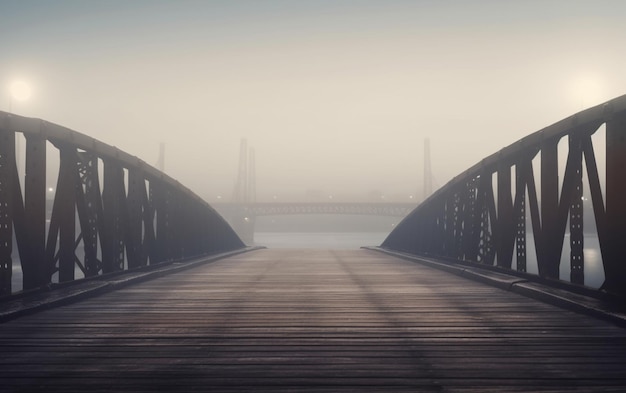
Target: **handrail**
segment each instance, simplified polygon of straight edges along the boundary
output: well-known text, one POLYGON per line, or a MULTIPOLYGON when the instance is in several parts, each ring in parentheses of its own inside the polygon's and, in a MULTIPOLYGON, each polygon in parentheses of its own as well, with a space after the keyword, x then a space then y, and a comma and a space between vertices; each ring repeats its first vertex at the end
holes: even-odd
POLYGON ((0 111, 0 294, 11 294, 13 238, 16 242, 23 275, 23 290, 46 286, 55 280, 62 282, 74 280, 77 267, 87 277, 184 258, 227 251, 244 247, 243 243, 222 217, 207 203, 186 187, 138 158, 107 144, 75 131, 40 119, 28 118, 0 111), (51 209, 47 200, 46 174, 47 170, 46 153, 48 142, 58 149, 60 158, 57 183, 51 209), (20 181, 16 152, 16 133, 22 133, 26 141, 25 152, 25 173, 23 190, 20 181))
POLYGON ((584 247, 585 231, 583 213, 583 174, 585 168, 592 202, 595 227, 599 242, 605 276, 602 290, 621 295, 626 294, 626 248, 622 246, 626 235, 626 112, 626 94, 573 115, 527 136, 482 160, 450 181, 424 201, 399 224, 383 242, 382 247, 411 253, 479 263, 526 272, 526 241, 528 234, 534 238, 539 277, 558 281, 562 250, 568 221, 570 238, 570 282, 584 286, 584 247), (606 179, 600 179, 591 137, 602 125, 606 125, 606 179), (568 137, 567 159, 562 184, 559 180, 558 143, 564 137, 568 137), (539 155, 539 182, 535 181, 533 161, 539 155), (605 192, 601 191, 603 180, 606 184, 605 192))

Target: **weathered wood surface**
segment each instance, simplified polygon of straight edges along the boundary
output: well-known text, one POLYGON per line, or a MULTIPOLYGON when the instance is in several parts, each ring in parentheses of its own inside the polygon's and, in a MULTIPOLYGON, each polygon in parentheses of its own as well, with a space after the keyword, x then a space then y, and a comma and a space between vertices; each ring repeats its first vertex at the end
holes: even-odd
POLYGON ((361 392, 366 391, 412 392, 427 391, 465 392, 568 391, 626 391, 626 329, 414 263, 370 251, 262 250, 237 256, 125 288, 81 302, 27 316, 0 325, 0 391, 92 392, 291 391, 361 392))

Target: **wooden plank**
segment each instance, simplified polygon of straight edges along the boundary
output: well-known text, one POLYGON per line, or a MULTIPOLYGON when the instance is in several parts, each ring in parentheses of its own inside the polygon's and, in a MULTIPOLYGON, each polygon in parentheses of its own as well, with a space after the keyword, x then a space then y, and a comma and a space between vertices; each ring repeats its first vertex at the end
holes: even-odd
POLYGON ((108 391, 295 391, 361 392, 366 391, 412 392, 417 391, 483 392, 496 391, 618 391, 626 389, 626 331, 608 323, 554 307, 434 269, 370 251, 264 250, 240 255, 101 295, 84 301, 26 316, 0 325, 0 391, 93 392, 108 391))

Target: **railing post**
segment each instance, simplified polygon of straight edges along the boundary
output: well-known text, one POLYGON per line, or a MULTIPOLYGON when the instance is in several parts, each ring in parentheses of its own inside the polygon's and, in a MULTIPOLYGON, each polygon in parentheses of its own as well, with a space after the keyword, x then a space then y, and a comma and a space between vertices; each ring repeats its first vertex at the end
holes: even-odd
POLYGON ((479 223, 477 220, 477 209, 477 187, 478 179, 474 177, 468 181, 466 185, 465 198, 466 201, 465 206, 464 224, 463 253, 465 260, 476 261, 477 259, 479 240, 479 223))
POLYGON ((446 194, 445 198, 444 213, 445 211, 444 225, 443 254, 441 255, 448 257, 453 257, 455 256, 453 251, 455 243, 454 232, 455 208, 455 193, 453 189, 446 194))
POLYGON ((156 215, 156 232, 153 253, 154 257, 152 260, 156 262, 161 262, 170 259, 171 251, 171 190, 158 182, 151 183, 151 193, 153 197, 153 202, 156 215))
POLYGON ((513 212, 513 207, 511 183, 511 168, 507 162, 500 162, 497 173, 497 224, 497 262, 497 266, 503 268, 510 269, 512 265, 513 246, 515 239, 513 212))
POLYGON ((148 182, 143 209, 143 225, 144 229, 143 240, 143 251, 148 264, 154 264, 156 261, 156 239, 154 223, 155 225, 155 197, 153 193, 153 184, 154 180, 150 179, 148 182))
POLYGON ((542 229, 541 234, 541 238, 540 251, 537 256, 538 264, 538 268, 540 276, 552 279, 558 279, 559 275, 560 255, 562 242, 558 232, 558 227, 559 195, 558 188, 559 184, 558 177, 558 139, 550 139, 543 142, 541 148, 541 225, 542 229))
POLYGON ((74 280, 75 252, 75 233, 76 219, 75 215, 76 205, 76 191, 78 174, 77 171, 77 163, 76 150, 70 147, 62 146, 60 149, 60 165, 59 174, 52 215, 49 228, 46 255, 47 265, 54 269, 56 263, 57 235, 59 240, 58 258, 59 280, 61 282, 74 280))
POLYGON ((124 233, 125 228, 124 224, 125 208, 124 203, 125 199, 124 180, 124 173, 122 167, 116 162, 105 160, 104 165, 103 209, 104 215, 103 219, 104 223, 104 229, 102 250, 103 266, 103 273, 107 273, 122 270, 124 270, 124 233))
MULTIPOLYGON (((446 232, 446 208, 447 200, 444 196, 435 201, 431 201, 430 206, 431 211, 428 213, 433 215, 433 222, 436 224, 432 230, 432 235, 429 236, 431 240, 428 246, 429 254, 445 256, 446 232)), ((423 233, 429 229, 420 223, 420 233, 423 233)))
POLYGON ((622 294, 626 294, 626 248, 625 244, 626 234, 626 113, 622 112, 606 122, 606 220, 607 250, 602 249, 605 275, 605 282, 602 288, 608 291, 622 294))
POLYGON ((46 285, 50 282, 52 271, 51 266, 46 266, 45 253, 45 240, 46 230, 45 226, 46 204, 46 139, 39 135, 26 135, 26 169, 24 194, 24 223, 26 238, 25 255, 20 255, 23 273, 23 288, 27 290, 46 285))
POLYGON ((104 232, 102 220, 103 220, 102 199, 99 182, 98 169, 98 158, 94 155, 87 152, 77 152, 78 164, 78 177, 79 183, 76 190, 76 202, 80 225, 84 248, 84 261, 85 275, 88 277, 97 276, 102 268, 102 264, 98 259, 97 255, 98 247, 98 232, 101 236, 104 232))
POLYGON ((126 234, 126 251, 128 259, 128 268, 135 268, 146 265, 147 259, 147 254, 144 249, 142 240, 143 226, 143 208, 147 199, 143 173, 137 170, 129 170, 128 175, 128 185, 127 206, 128 216, 126 234))
POLYGON ((466 234, 463 228, 463 224, 465 219, 465 202, 464 197, 466 193, 464 188, 459 187, 453 194, 453 201, 454 205, 453 210, 453 223, 452 234, 453 245, 452 249, 453 255, 456 259, 463 259, 463 239, 466 234))
POLYGON ((13 216, 12 212, 13 198, 14 177, 15 165, 15 133, 11 131, 0 128, 0 295, 7 295, 11 293, 12 266, 13 232, 13 216))
POLYGON ((569 135, 569 162, 572 179, 571 190, 571 197, 569 214, 570 230, 570 282, 578 284, 584 284, 584 239, 583 196, 582 149, 582 141, 580 136, 576 135, 569 135))
POLYGON ((495 254, 494 246, 493 231, 496 217, 494 216, 495 208, 493 193, 492 174, 485 169, 481 174, 477 196, 477 201, 479 220, 479 241, 477 261, 484 264, 493 265, 495 254))
POLYGON ((527 266, 526 228, 526 188, 528 164, 526 162, 527 158, 521 158, 516 164, 515 168, 516 186, 516 193, 513 211, 514 211, 513 216, 515 236, 515 240, 516 270, 522 272, 526 272, 527 266))

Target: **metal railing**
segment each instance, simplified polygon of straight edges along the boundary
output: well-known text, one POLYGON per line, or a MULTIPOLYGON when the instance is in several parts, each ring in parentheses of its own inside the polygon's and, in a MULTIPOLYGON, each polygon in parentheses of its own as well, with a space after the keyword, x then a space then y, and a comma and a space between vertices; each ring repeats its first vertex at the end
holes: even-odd
POLYGON ((569 237, 570 259, 570 279, 571 283, 585 285, 585 239, 595 235, 598 239, 604 273, 604 282, 601 289, 614 294, 626 295, 626 96, 622 96, 605 103, 580 112, 530 135, 486 158, 449 182, 421 204, 400 223, 381 245, 385 248, 409 253, 477 263, 526 272, 528 236, 533 241, 539 276, 551 280, 559 280, 564 240, 569 237), (592 137, 600 128, 606 136, 606 174, 601 176, 592 137), (585 222, 585 195, 590 195, 590 222, 585 222))
POLYGON ((0 112, 0 294, 10 294, 14 252, 12 248, 17 247, 25 291, 54 283, 74 280, 78 276, 88 277, 175 260, 243 248, 244 244, 216 211, 195 194, 171 178, 137 158, 88 136, 48 122, 0 112), (25 174, 22 187, 16 156, 16 135, 22 133, 25 140, 25 174), (59 152, 58 168, 50 168, 47 151, 51 145, 59 152), (52 169, 59 174, 53 188, 45 183, 52 169))

